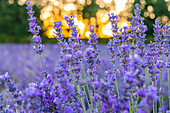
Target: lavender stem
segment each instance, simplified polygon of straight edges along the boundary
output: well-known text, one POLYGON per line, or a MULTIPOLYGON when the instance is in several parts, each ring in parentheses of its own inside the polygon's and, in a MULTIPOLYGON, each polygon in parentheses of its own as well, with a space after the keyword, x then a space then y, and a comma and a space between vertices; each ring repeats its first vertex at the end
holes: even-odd
POLYGON ((103 80, 104 78, 100 65, 98 65, 102 78, 103 80))
POLYGON ((76 88, 78 94, 78 98, 80 102, 80 103, 82 106, 84 113, 86 113, 85 105, 83 104, 80 96, 78 88, 76 84, 75 79, 73 75, 71 70, 71 66, 69 64, 69 68, 71 73, 72 79, 73 77, 74 84, 76 88))
POLYGON ((94 111, 93 102, 91 98, 89 89, 86 76, 85 75, 84 67, 82 61, 81 62, 82 69, 83 71, 83 75, 85 79, 87 87, 87 92, 89 96, 91 102, 92 108, 93 113, 94 111))
MULTIPOLYGON (((163 88, 162 79, 162 70, 160 70, 160 77, 161 89, 163 88)), ((164 104, 163 93, 162 94, 162 105, 161 110, 163 106, 163 113, 165 113, 164 108, 164 104)))
POLYGON ((41 54, 40 53, 40 58, 42 66, 44 78, 45 78, 44 66, 43 63, 41 54))

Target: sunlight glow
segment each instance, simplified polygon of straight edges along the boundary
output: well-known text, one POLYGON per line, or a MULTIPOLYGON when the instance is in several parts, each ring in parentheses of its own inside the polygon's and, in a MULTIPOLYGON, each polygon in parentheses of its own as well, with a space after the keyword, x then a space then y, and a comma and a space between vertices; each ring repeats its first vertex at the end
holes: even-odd
POLYGON ((90 31, 88 31, 85 33, 85 37, 89 39, 90 38, 89 34, 90 36, 90 31))
POLYGON ((115 0, 116 6, 116 14, 118 14, 122 11, 123 11, 127 2, 127 0, 115 0))
POLYGON ((54 31, 53 27, 49 27, 46 32, 47 32, 48 39, 49 38, 54 38, 55 36, 54 32, 53 34, 54 31))
POLYGON ((102 29, 102 32, 103 34, 108 36, 112 36, 111 25, 111 23, 106 24, 102 29))
POLYGON ((121 24, 121 28, 123 28, 123 26, 128 26, 127 22, 122 22, 121 24))
POLYGON ((73 3, 69 3, 71 4, 68 4, 64 6, 64 10, 67 11, 75 10, 76 8, 76 7, 73 3))
POLYGON ((43 20, 44 20, 51 16, 52 15, 48 12, 46 12, 41 15, 43 16, 39 18, 43 20))
MULTIPOLYGON (((96 4, 98 4, 100 8, 104 7, 109 8, 109 10, 101 9, 98 10, 96 14, 96 17, 92 17, 88 19, 83 19, 83 13, 81 12, 77 12, 77 9, 82 10, 83 10, 85 4, 85 0, 71 0, 66 0, 66 2, 64 2, 61 0, 48 0, 50 1, 49 4, 45 5, 41 11, 40 19, 43 20, 43 25, 42 27, 45 31, 46 29, 45 35, 50 38, 54 38, 56 36, 53 34, 53 30, 52 28, 54 24, 55 21, 61 21, 64 17, 65 16, 71 16, 74 12, 74 14, 76 17, 74 21, 78 31, 81 35, 81 39, 85 38, 89 38, 89 33, 90 35, 89 29, 89 25, 92 24, 96 26, 95 28, 96 34, 97 32, 98 37, 103 38, 108 38, 112 37, 111 25, 108 19, 108 14, 113 13, 120 17, 119 18, 118 25, 119 29, 124 26, 127 26, 128 24, 127 17, 129 17, 129 12, 125 12, 125 8, 128 6, 126 4, 128 0, 96 0, 96 4), (120 16, 123 15, 124 15, 124 17, 120 16), (75 2, 75 1, 76 1, 76 5, 75 2), (113 6, 112 4, 113 2, 113 6)), ((71 33, 70 29, 68 32, 69 27, 66 22, 66 21, 63 20, 63 33, 64 37, 71 37, 71 33)), ((91 0, 87 0, 87 5, 89 5, 92 3, 91 0)), ((49 1, 45 2, 45 0, 43 0, 45 4, 49 1)), ((129 1, 133 2, 135 1, 131 0, 129 1)))
POLYGON ((111 4, 112 0, 103 0, 104 2, 109 4, 110 2, 111 4))

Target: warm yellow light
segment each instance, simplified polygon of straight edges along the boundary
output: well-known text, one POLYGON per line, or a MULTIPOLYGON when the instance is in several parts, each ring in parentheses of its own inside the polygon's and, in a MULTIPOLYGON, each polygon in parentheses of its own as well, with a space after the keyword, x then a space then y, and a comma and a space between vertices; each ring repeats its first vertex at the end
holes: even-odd
POLYGON ((141 5, 146 5, 146 1, 144 0, 140 0, 141 5))
POLYGON ((123 26, 128 26, 127 22, 123 22, 122 24, 121 22, 121 28, 125 27, 123 26))
POLYGON ((91 0, 87 0, 87 5, 90 5, 92 3, 91 0))
POLYGON ((96 25, 96 18, 92 17, 90 19, 90 24, 96 25))
POLYGON ((83 5, 85 4, 85 0, 78 0, 79 3, 83 5))
POLYGON ((164 24, 170 19, 166 16, 163 16, 162 19, 162 23, 164 24))
POLYGON ((168 7, 168 11, 170 12, 170 4, 168 7))
POLYGON ((153 10, 154 10, 152 6, 148 6, 147 9, 149 12, 153 12, 153 10))
POLYGON ((116 6, 116 14, 118 14, 122 11, 124 10, 127 0, 115 0, 116 6))
POLYGON ((135 0, 129 0, 130 3, 134 3, 135 0))
POLYGON ((150 14, 150 18, 153 19, 155 18, 155 14, 151 13, 153 14, 150 14))
POLYGON ((75 0, 65 0, 68 2, 75 2, 75 0))
POLYGON ((49 5, 46 10, 47 11, 51 11, 52 10, 52 6, 49 5))
POLYGON ((103 23, 107 21, 108 19, 108 15, 106 14, 107 15, 103 15, 101 18, 101 22, 103 23))
POLYGON ((106 3, 111 3, 113 1, 111 0, 102 0, 106 3))
POLYGON ((72 3, 68 4, 64 6, 64 10, 67 11, 76 10, 76 6, 72 3))
POLYGON ((80 30, 80 34, 83 34, 84 33, 85 25, 82 21, 79 21, 78 23, 78 27, 80 30))
POLYGON ((149 16, 149 12, 144 12, 144 16, 147 17, 149 16))
POLYGON ((47 31, 46 31, 48 38, 54 38, 55 36, 54 31, 56 31, 52 28, 54 27, 48 27, 47 31))
POLYGON ((111 30, 112 26, 111 28, 111 23, 109 23, 105 25, 102 29, 102 33, 107 36, 112 36, 112 31, 111 30))
POLYGON ((27 0, 19 0, 18 3, 20 5, 24 5, 26 1, 27 0))
POLYGON ((57 2, 56 0, 54 3, 54 6, 58 6, 59 4, 58 0, 57 2))
MULTIPOLYGON (((123 11, 127 9, 126 5, 127 1, 131 2, 131 3, 135 1, 133 0, 96 0, 96 4, 98 4, 100 8, 101 7, 105 7, 110 9, 108 10, 102 9, 98 10, 96 14, 96 19, 95 17, 91 17, 90 19, 83 19, 83 16, 87 16, 87 14, 89 18, 89 13, 87 12, 83 15, 82 12, 77 12, 77 8, 79 8, 79 10, 83 10, 83 8, 85 4, 85 0, 69 0, 65 0, 65 2, 62 1, 64 0, 44 0, 45 5, 42 7, 44 7, 41 11, 40 19, 43 20, 43 27, 42 25, 43 30, 46 30, 45 35, 50 38, 54 38, 56 36, 55 35, 52 28, 54 23, 54 21, 61 21, 64 17, 65 16, 70 16, 73 12, 75 16, 76 16, 74 21, 78 31, 81 35, 81 39, 86 38, 90 38, 89 36, 90 34, 89 29, 89 25, 92 24, 96 26, 96 25, 99 27, 95 27, 95 31, 100 38, 108 38, 112 37, 112 34, 111 25, 108 19, 109 18, 108 14, 113 13, 118 16, 119 16, 118 27, 120 28, 124 26, 128 26, 129 22, 127 21, 127 17, 129 17, 130 13, 126 12, 127 13, 122 12, 123 11), (50 1, 48 4, 46 3, 49 1, 50 1), (111 4, 113 2, 116 4, 111 4), (75 2, 75 1, 76 1, 76 5, 75 2)), ((66 37, 71 37, 71 31, 65 20, 61 23, 63 24, 62 29, 63 27, 63 36, 66 37)), ((92 0, 87 0, 87 5, 90 5, 92 2, 92 0)), ((127 5, 130 9, 132 7, 132 4, 127 5), (129 6, 130 5, 131 5, 131 7, 129 6)), ((149 13, 148 16, 150 16, 149 13)), ((140 0, 143 1, 145 0, 140 0)))
POLYGON ((90 39, 90 31, 88 31, 85 33, 85 37, 89 39, 90 39))
POLYGON ((104 8, 105 6, 105 4, 104 3, 100 3, 99 6, 100 8, 104 8))
POLYGON ((42 20, 44 20, 51 16, 52 15, 48 12, 46 12, 44 13, 40 16, 41 21, 42 20))
POLYGON ((13 4, 14 2, 14 0, 8 0, 9 5, 10 4, 13 4))

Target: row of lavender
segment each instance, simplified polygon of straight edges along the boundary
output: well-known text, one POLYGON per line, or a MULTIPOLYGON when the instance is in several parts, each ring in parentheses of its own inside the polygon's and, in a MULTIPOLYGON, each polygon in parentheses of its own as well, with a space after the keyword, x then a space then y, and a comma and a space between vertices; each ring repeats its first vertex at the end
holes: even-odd
MULTIPOLYGON (((43 76, 41 75, 42 71, 42 68, 40 60, 38 56, 32 50, 32 44, 0 44, 0 53, 1 51, 0 60, 0 74, 2 74, 6 72, 6 71, 10 74, 11 78, 15 80, 17 88, 20 90, 22 90, 27 87, 27 84, 31 82, 34 82, 42 80, 43 76), (18 78, 21 77, 23 78, 18 78)), ((56 65, 58 62, 59 56, 61 54, 58 52, 60 49, 60 47, 58 45, 54 44, 46 44, 46 49, 42 55, 43 59, 43 63, 46 64, 44 67, 47 72, 53 75, 55 74, 56 66, 56 65)), ((109 65, 110 67, 111 65, 110 61, 108 65, 108 60, 109 61, 108 51, 104 51, 108 48, 105 47, 105 45, 100 43, 99 48, 101 51, 99 56, 101 57, 101 67, 103 71, 109 69, 109 65), (102 49, 105 48, 106 48, 106 49, 102 49)), ((82 46, 82 50, 85 51, 85 50, 88 45, 84 44, 82 46)), ((4 89, 3 85, 2 87, 1 85, 0 90, 4 89)), ((83 62, 86 62, 84 58, 83 62)), ((87 68, 85 64, 85 69, 87 68)), ((100 73, 100 72, 101 71, 97 72, 100 73)))
POLYGON ((155 43, 151 42, 145 48, 145 40, 147 28, 143 21, 145 19, 140 16, 139 4, 136 5, 135 14, 132 18, 131 26, 120 29, 120 33, 117 24, 118 17, 113 14, 109 15, 109 20, 112 26, 113 38, 108 42, 107 46, 109 50, 109 54, 111 59, 111 63, 113 66, 103 72, 101 68, 101 62, 97 42, 98 37, 94 31, 94 26, 90 25, 90 38, 88 42, 89 45, 83 54, 82 49, 82 42, 80 39, 80 34, 78 34, 77 27, 74 23, 74 15, 64 18, 69 26, 71 30, 72 39, 69 39, 67 43, 63 38, 62 31, 62 23, 61 21, 53 23, 57 40, 61 50, 58 64, 56 74, 52 75, 46 72, 45 65, 49 65, 43 62, 41 55, 45 48, 41 41, 41 37, 38 35, 40 28, 36 23, 36 17, 33 16, 34 12, 29 2, 27 2, 28 13, 30 17, 29 21, 30 28, 29 32, 33 34, 34 49, 39 56, 42 66, 44 79, 38 82, 28 84, 28 87, 21 91, 17 90, 14 82, 7 73, 1 76, 0 77, 4 81, 7 90, 0 97, 0 109, 4 112, 49 112, 62 113, 66 112, 71 113, 77 113, 81 112, 90 113, 94 112, 101 113, 113 113, 117 112, 132 113, 147 113, 151 112, 158 113, 169 113, 170 105, 170 88, 169 71, 170 67, 168 62, 169 50, 170 26, 166 25, 162 27, 161 23, 155 19, 154 30, 155 43), (83 68, 85 63, 86 63, 87 69, 83 68), (163 75, 167 78, 163 80, 163 75), (9 91, 13 95, 8 95, 9 91), (85 56, 86 62, 83 62, 85 56))

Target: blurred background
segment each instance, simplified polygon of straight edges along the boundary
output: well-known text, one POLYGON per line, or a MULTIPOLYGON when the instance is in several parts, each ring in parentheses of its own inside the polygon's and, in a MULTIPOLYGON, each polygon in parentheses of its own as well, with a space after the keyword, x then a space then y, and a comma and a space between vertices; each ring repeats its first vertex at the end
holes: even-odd
MULTIPOLYGON (((55 21, 63 21, 63 33, 65 38, 71 37, 69 28, 65 21, 63 20, 64 16, 69 16, 73 14, 76 16, 75 22, 78 27, 78 30, 81 35, 81 38, 86 41, 89 37, 89 25, 91 24, 96 25, 95 30, 97 33, 98 37, 100 37, 99 42, 102 43, 106 43, 111 36, 112 38, 111 25, 108 20, 108 13, 114 13, 119 16, 118 25, 120 29, 123 26, 130 26, 131 17, 134 13, 133 10, 136 3, 139 3, 142 11, 141 16, 145 18, 145 23, 148 27, 147 36, 147 40, 153 40, 153 27, 154 21, 157 17, 164 25, 167 21, 170 25, 170 0, 29 0, 34 7, 33 7, 36 12, 34 16, 38 17, 37 22, 42 27, 41 34, 44 43, 56 43, 55 35, 53 33, 53 26, 55 21)), ((31 39, 31 34, 27 32, 29 28, 27 18, 28 18, 25 2, 26 4, 27 0, 0 0, 0 43, 28 43, 32 42, 31 39)))

